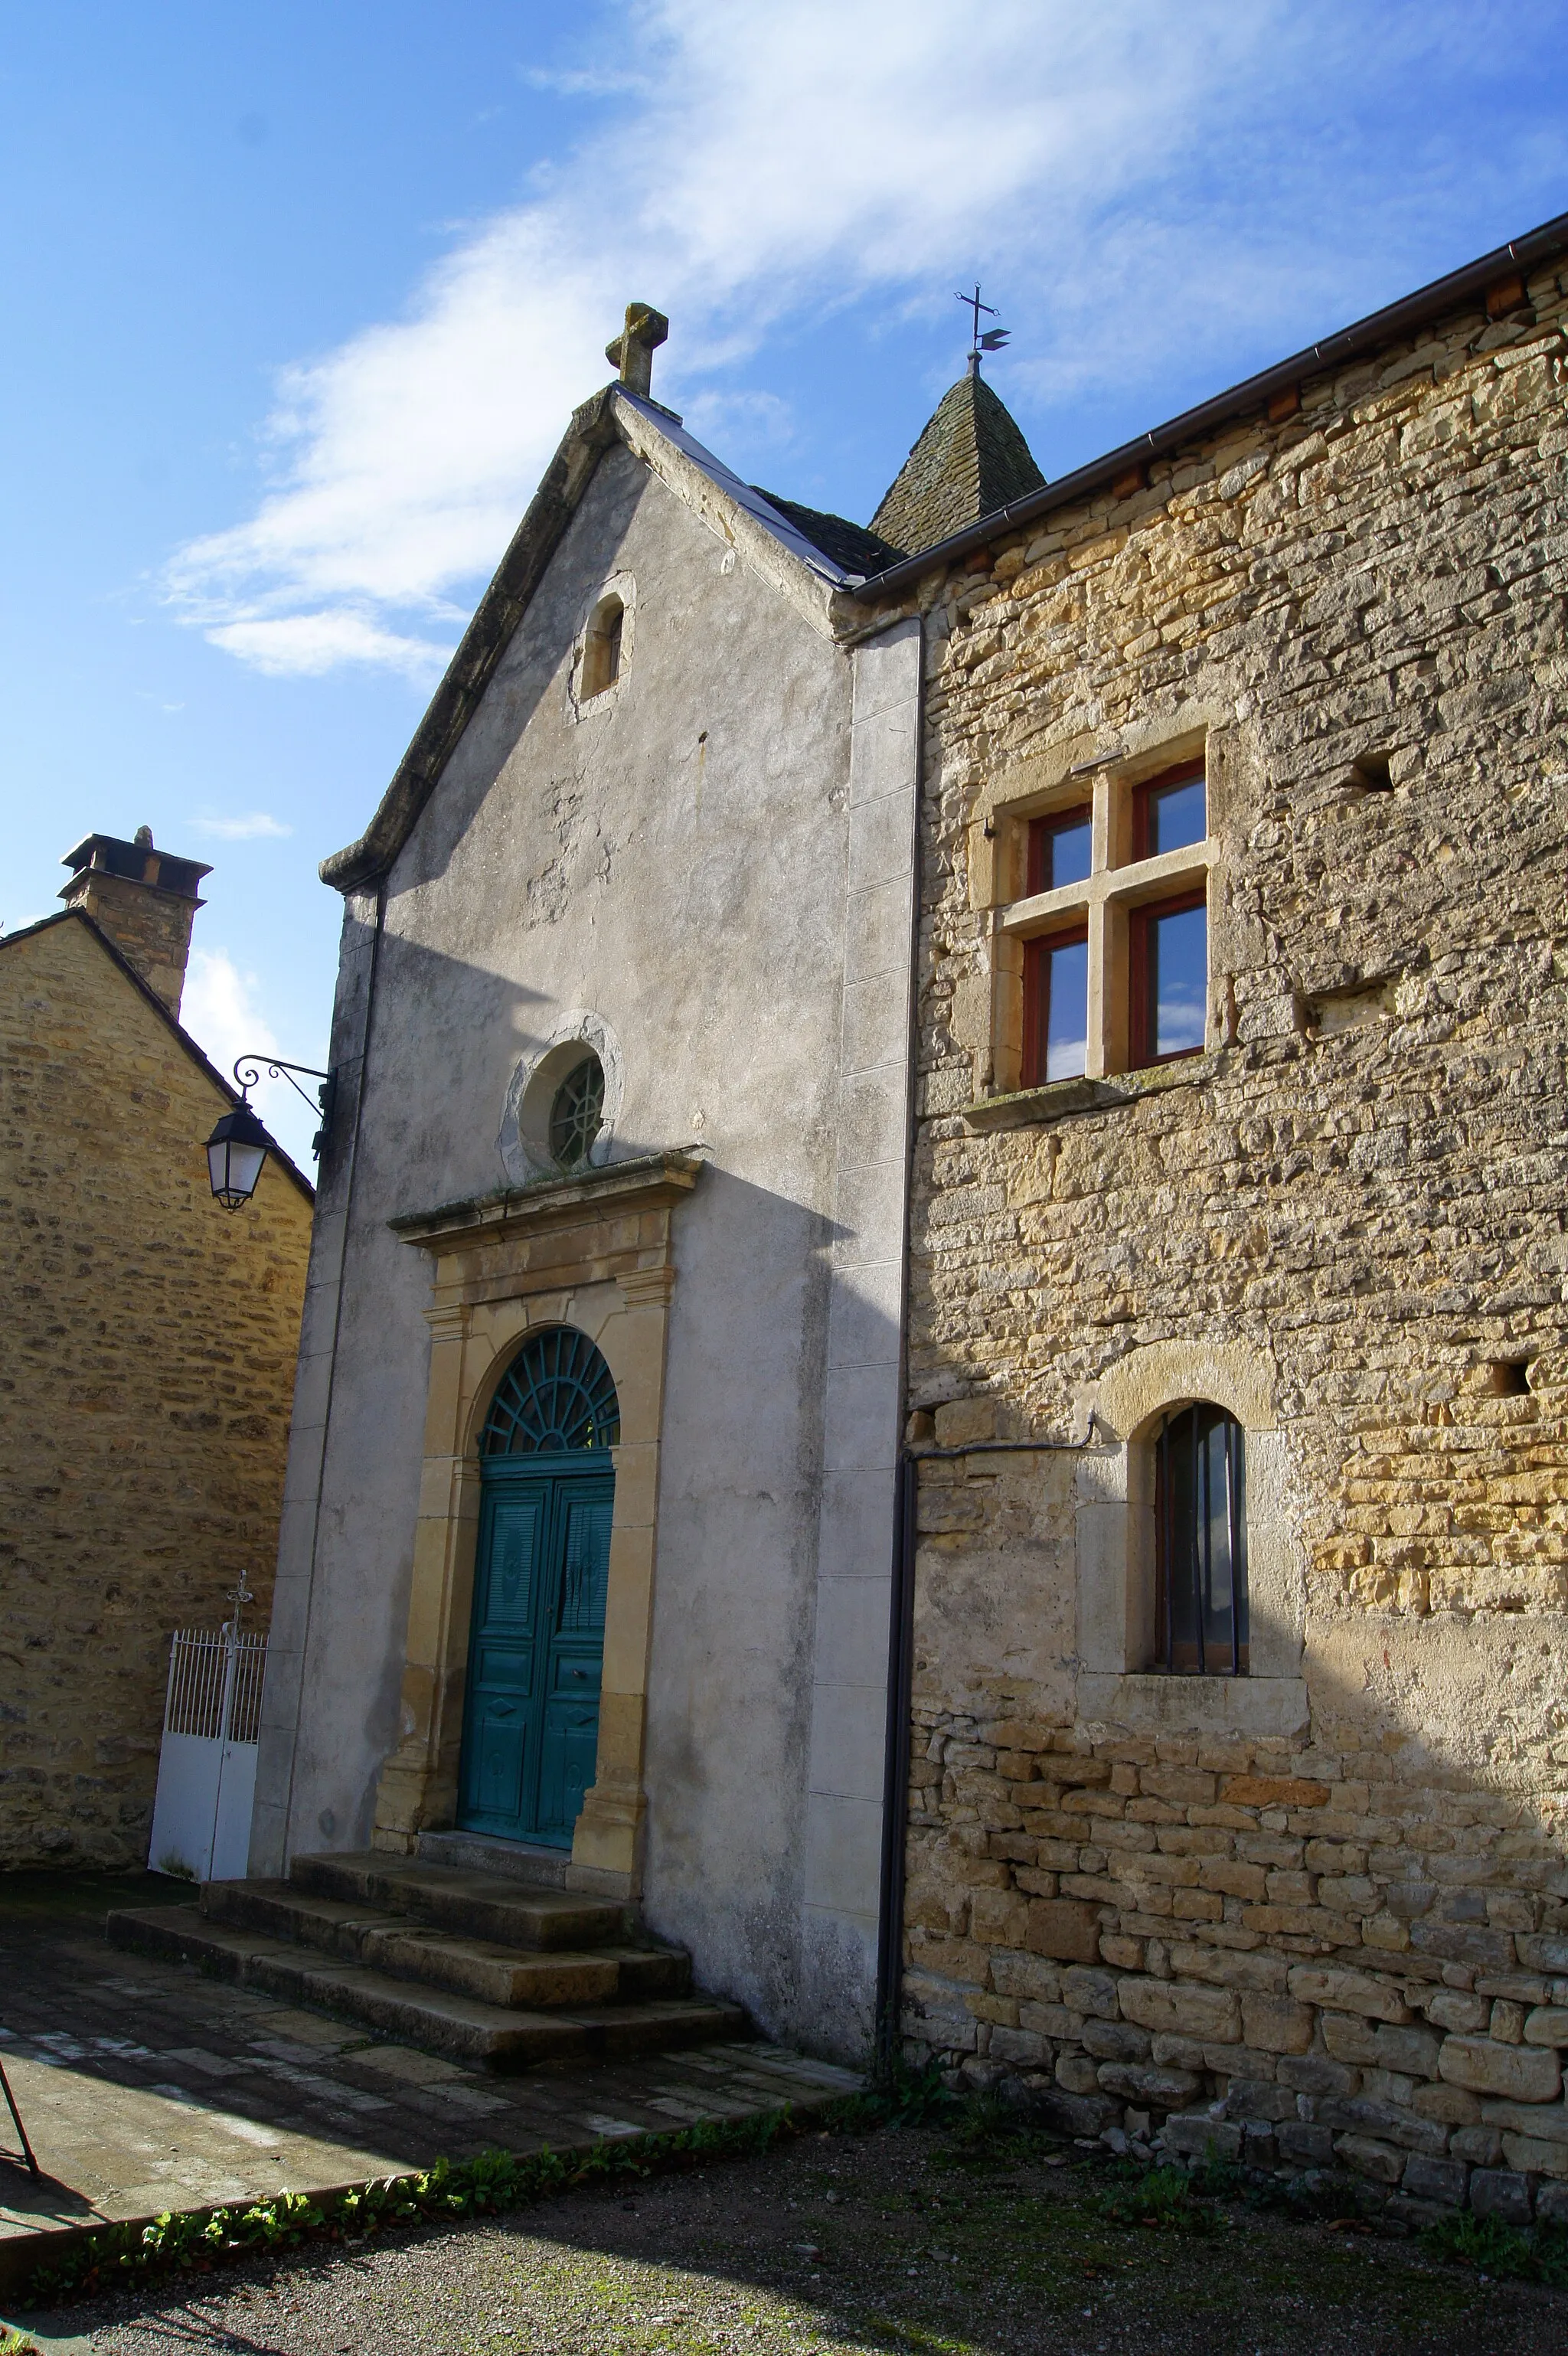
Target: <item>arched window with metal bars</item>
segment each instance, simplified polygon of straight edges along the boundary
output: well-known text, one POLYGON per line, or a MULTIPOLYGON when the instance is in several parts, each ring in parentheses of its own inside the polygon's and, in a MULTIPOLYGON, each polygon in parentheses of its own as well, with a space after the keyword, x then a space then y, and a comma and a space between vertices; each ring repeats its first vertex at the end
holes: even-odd
POLYGON ((547 1327, 531 1335, 500 1380, 480 1438, 481 1457, 610 1449, 620 1440, 620 1414, 615 1386, 604 1358, 588 1336, 574 1327, 547 1327))
POLYGON ((1244 1433, 1235 1419, 1213 1404, 1200 1401, 1167 1416, 1154 1439, 1157 1570, 1156 1626, 1157 1665, 1171 1673, 1243 1676, 1248 1670, 1248 1625, 1244 1433))

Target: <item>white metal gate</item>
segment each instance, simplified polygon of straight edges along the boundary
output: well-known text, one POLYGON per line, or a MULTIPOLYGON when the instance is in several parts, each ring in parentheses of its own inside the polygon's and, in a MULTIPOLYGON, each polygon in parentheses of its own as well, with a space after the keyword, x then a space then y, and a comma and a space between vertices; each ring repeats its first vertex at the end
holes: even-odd
POLYGON ((246 1874, 267 1638, 228 1623, 216 1631, 177 1631, 173 1639, 149 1858, 151 1870, 197 1881, 241 1878, 246 1874))

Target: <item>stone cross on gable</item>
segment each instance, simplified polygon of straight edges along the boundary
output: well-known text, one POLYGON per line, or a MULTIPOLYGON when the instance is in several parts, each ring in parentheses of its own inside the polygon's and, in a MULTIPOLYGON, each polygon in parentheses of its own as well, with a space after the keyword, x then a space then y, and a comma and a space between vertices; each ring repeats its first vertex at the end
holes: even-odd
POLYGON ((619 381, 630 392, 651 398, 652 352, 668 337, 668 319, 647 304, 635 302, 627 305, 623 333, 606 346, 606 357, 617 366, 619 381))

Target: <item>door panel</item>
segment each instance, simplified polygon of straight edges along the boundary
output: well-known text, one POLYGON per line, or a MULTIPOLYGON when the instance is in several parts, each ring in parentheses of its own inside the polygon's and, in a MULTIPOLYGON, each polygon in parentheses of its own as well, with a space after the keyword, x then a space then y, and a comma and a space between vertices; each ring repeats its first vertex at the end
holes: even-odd
POLYGON ((536 1838, 568 1845, 587 1789, 592 1783, 595 1766, 598 1719, 597 1704, 584 1707, 559 1699, 547 1710, 541 1750, 541 1771, 536 1838))
POLYGON ((527 1738, 527 1718, 522 1705, 493 1693, 477 1696, 474 1733, 473 1804, 486 1822, 517 1819, 524 1804, 527 1738))
POLYGON ((613 1491, 613 1470, 603 1462, 554 1458, 485 1462, 457 1821, 465 1828, 569 1847, 584 1791, 593 1781, 613 1491))
POLYGON ((561 1637, 588 1637, 602 1645, 605 1616, 613 1490, 607 1486, 601 1494, 596 1483, 592 1494, 579 1494, 563 1499, 563 1586, 559 1624, 561 1637))

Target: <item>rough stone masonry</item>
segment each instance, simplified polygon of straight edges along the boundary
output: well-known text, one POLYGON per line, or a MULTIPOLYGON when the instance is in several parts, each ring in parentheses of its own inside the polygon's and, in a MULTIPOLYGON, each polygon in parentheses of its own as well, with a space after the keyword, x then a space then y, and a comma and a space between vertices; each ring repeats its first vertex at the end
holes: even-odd
POLYGON ((211 1199, 202 1141, 232 1099, 188 1039, 117 961, 100 925, 112 922, 136 972, 171 978, 176 1009, 185 942, 132 906, 133 926, 105 891, 91 923, 74 913, 7 937, 0 963, 0 1866, 139 1867, 147 1859, 172 1632, 227 1618, 238 1579, 250 1581, 261 1625, 270 1599, 311 1214, 310 1190, 270 1156, 254 1203, 232 1218, 211 1199))
POLYGON ((1348 2165, 1413 2219, 1458 2202, 1510 2218, 1568 2213, 1568 1889, 1563 1820, 1568 1791, 1568 1456, 1565 809, 1564 286, 1556 265, 1338 374, 1323 374, 1081 507, 1061 509, 922 583, 928 672, 909 1437, 922 1463, 904 2027, 911 2051, 1031 2098, 1080 2134, 1237 2154, 1278 2169, 1348 2165), (1210 1000, 1205 1053, 1147 1071, 1023 1092, 1007 1067, 998 907, 1015 896, 1020 826, 1081 777, 1134 778, 1198 747, 1208 765, 1210 1000), (1151 1409, 1211 1391, 1208 1364, 1254 1398, 1276 1559, 1270 1676, 1090 1675, 1100 1510, 1125 1510, 1151 1409))

